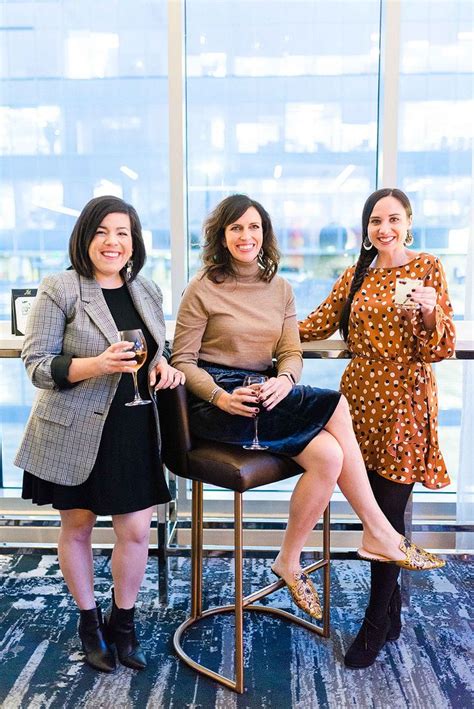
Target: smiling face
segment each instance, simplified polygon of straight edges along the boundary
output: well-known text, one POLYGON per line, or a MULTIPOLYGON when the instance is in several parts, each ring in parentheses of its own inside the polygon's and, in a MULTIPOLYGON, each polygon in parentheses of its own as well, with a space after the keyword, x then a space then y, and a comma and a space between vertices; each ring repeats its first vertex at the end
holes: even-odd
POLYGON ((250 263, 257 258, 263 243, 263 237, 262 220, 257 210, 253 207, 249 207, 242 216, 232 223, 225 227, 223 241, 233 259, 239 262, 246 263, 250 263))
POLYGON ((407 235, 407 231, 410 227, 412 223, 412 217, 407 215, 405 208, 401 202, 391 195, 379 200, 375 205, 369 218, 368 225, 368 237, 375 248, 382 254, 394 256, 405 252, 405 240, 407 235))
POLYGON ((133 245, 131 230, 131 223, 128 214, 114 212, 106 215, 97 228, 88 250, 88 254, 94 269, 94 276, 100 285, 111 288, 118 287, 122 284, 123 280, 120 273, 132 255, 133 245))

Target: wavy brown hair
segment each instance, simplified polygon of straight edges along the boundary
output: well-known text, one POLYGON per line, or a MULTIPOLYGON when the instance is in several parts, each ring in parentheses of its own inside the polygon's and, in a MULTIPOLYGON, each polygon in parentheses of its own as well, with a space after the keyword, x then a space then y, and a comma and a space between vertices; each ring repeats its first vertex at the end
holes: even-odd
POLYGON ((356 293, 360 288, 371 264, 379 251, 373 245, 368 251, 363 247, 364 241, 368 239, 368 226, 370 217, 377 202, 385 197, 392 196, 400 202, 404 208, 408 218, 412 216, 412 209, 410 201, 407 195, 402 191, 396 188, 383 188, 372 193, 367 199, 364 205, 362 213, 362 241, 361 248, 350 289, 348 297, 343 307, 341 314, 339 325, 339 330, 344 340, 347 341, 349 329, 349 321, 352 302, 356 293))
POLYGON ((229 277, 235 276, 231 256, 225 245, 225 230, 227 226, 236 222, 250 207, 254 207, 259 214, 262 221, 263 242, 261 250, 258 256, 258 262, 261 268, 260 279, 269 282, 277 272, 280 256, 270 217, 267 212, 260 203, 243 194, 235 194, 224 199, 217 205, 204 222, 204 243, 202 257, 204 274, 215 283, 221 283, 229 277))

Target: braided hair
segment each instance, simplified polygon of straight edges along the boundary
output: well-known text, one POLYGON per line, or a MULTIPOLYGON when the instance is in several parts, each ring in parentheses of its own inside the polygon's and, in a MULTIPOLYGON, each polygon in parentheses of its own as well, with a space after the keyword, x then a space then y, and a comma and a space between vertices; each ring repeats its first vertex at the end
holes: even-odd
POLYGON ((372 193, 367 199, 364 205, 362 213, 362 244, 348 296, 341 313, 339 324, 339 330, 343 339, 347 342, 349 330, 349 323, 351 307, 355 295, 360 288, 371 264, 378 253, 376 247, 372 245, 368 250, 364 248, 364 242, 367 243, 368 239, 368 226, 370 217, 377 202, 386 197, 392 196, 402 204, 408 217, 412 217, 412 210, 410 202, 406 194, 401 190, 394 188, 383 188, 372 193))

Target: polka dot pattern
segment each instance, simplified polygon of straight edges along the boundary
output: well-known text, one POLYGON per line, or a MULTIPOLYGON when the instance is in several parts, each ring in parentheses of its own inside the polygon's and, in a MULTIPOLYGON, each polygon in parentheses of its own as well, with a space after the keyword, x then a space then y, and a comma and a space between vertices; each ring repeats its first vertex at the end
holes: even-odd
MULTIPOLYGON (((420 482, 427 488, 436 489, 448 485, 450 481, 438 442, 437 426, 438 408, 436 383, 430 363, 452 356, 454 350, 455 334, 445 275, 439 259, 423 252, 403 267, 370 268, 352 304, 349 328, 348 347, 353 357, 342 377, 340 388, 350 405, 355 431, 367 468, 395 482, 405 484, 420 482), (398 277, 420 278, 437 290, 436 325, 432 331, 426 330, 419 310, 408 311, 392 303, 398 277)), ((353 265, 343 273, 326 300, 299 324, 301 340, 324 339, 337 330, 342 309, 347 297, 355 269, 353 265)))

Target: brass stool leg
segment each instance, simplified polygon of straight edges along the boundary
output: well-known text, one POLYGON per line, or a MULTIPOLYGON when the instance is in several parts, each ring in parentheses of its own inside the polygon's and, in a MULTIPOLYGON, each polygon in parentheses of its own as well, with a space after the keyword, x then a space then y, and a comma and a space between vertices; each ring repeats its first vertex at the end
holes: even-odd
POLYGON ((324 585, 323 598, 323 637, 330 637, 330 505, 329 502, 323 516, 323 559, 325 563, 323 570, 323 581, 324 585))
POLYGON ((202 610, 202 560, 203 556, 202 552, 203 534, 203 482, 193 481, 192 488, 192 556, 191 563, 192 571, 191 616, 195 619, 201 616, 202 610))
POLYGON ((235 575, 235 678, 236 692, 243 693, 244 689, 243 646, 243 539, 242 516, 242 493, 234 492, 234 545, 235 575))

